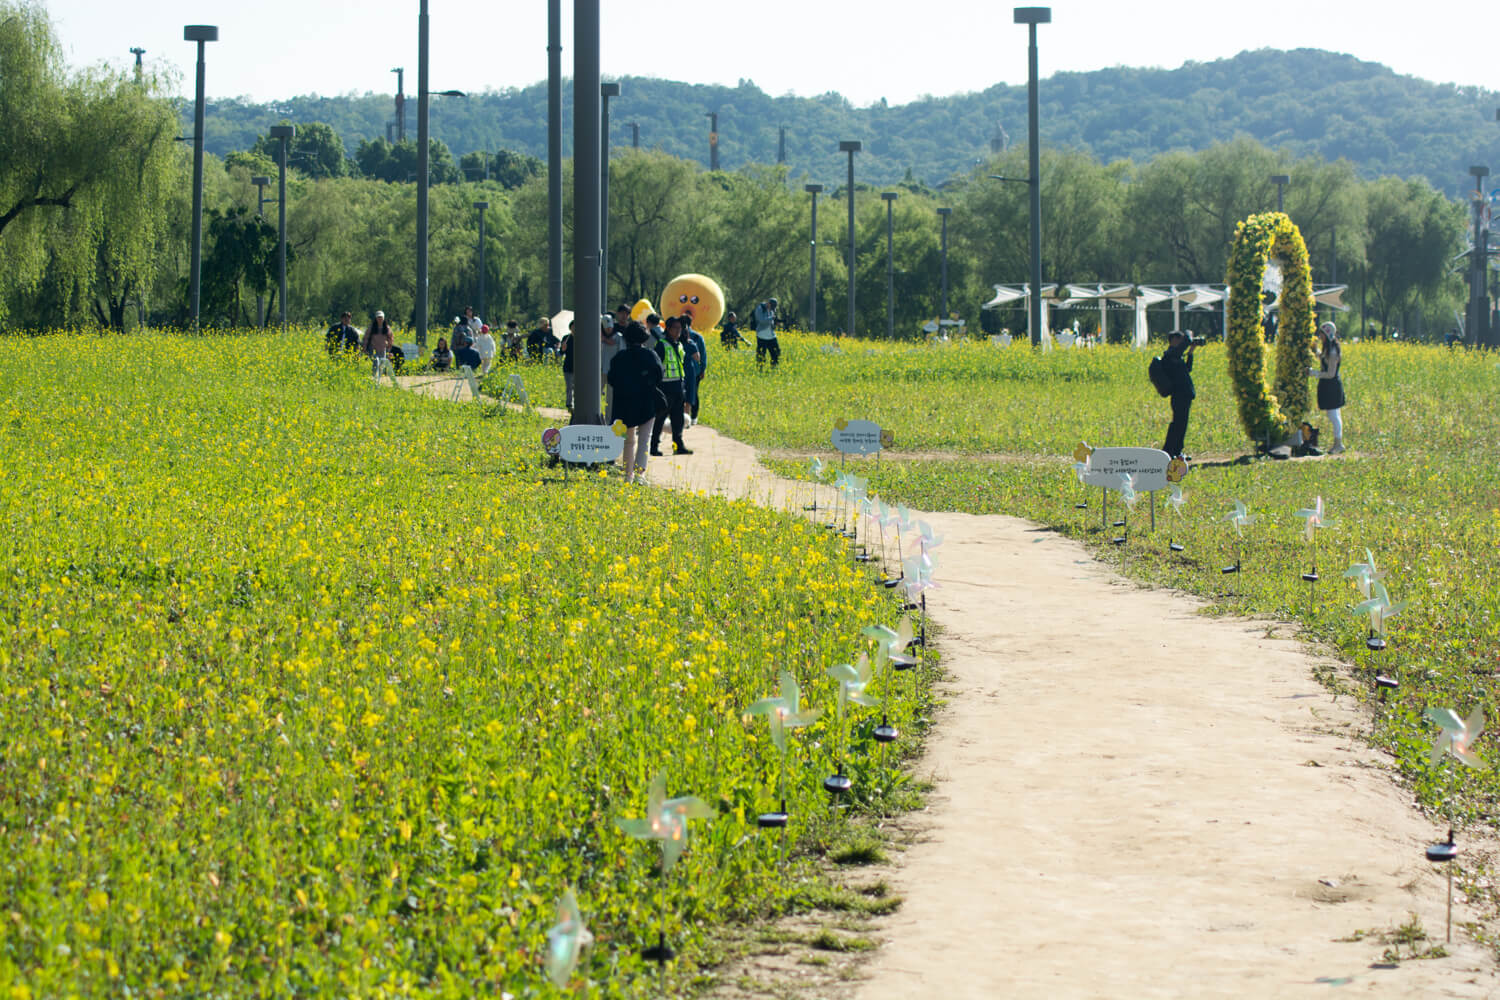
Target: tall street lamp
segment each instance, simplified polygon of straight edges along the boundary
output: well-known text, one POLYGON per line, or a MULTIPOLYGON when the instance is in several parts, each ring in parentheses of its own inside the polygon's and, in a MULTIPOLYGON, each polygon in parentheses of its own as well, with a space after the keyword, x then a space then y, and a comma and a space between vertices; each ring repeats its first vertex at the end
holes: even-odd
POLYGON ((609 154, 610 144, 609 99, 620 95, 620 83, 605 83, 600 86, 601 100, 601 147, 600 198, 601 209, 600 228, 601 235, 600 244, 600 299, 603 306, 607 307, 609 302, 609 282, 608 265, 609 243, 609 185, 610 171, 609 154))
POLYGON ((939 207, 937 211, 941 218, 942 225, 941 230, 941 314, 943 319, 947 319, 949 315, 948 298, 948 221, 952 211, 951 207, 939 207))
POLYGON ((719 168, 718 144, 719 140, 718 125, 718 112, 709 112, 704 115, 710 119, 709 145, 710 149, 710 172, 717 172, 719 168))
POLYGON ((1285 187, 1289 185, 1290 179, 1289 175, 1281 174, 1271 176, 1270 180, 1277 186, 1277 212, 1284 212, 1284 193, 1285 187))
POLYGON ((848 322, 847 331, 852 337, 855 327, 856 299, 856 252, 854 174, 854 154, 862 149, 862 142, 857 140, 840 141, 839 150, 848 154, 847 194, 848 210, 848 322))
POLYGON ((287 306, 286 225, 286 178, 289 140, 295 136, 295 126, 289 125, 271 126, 270 133, 271 138, 280 140, 280 149, 278 179, 278 213, 279 247, 278 251, 279 271, 280 320, 283 332, 286 332, 288 310, 287 306))
POLYGON ((1029 34, 1028 57, 1028 125, 1030 204, 1030 276, 1031 288, 1029 316, 1030 334, 1033 346, 1040 346, 1042 273, 1041 266, 1041 216, 1039 148, 1039 111, 1037 25, 1051 22, 1051 10, 1047 7, 1018 7, 1013 9, 1013 23, 1027 25, 1029 34))
POLYGON ((880 197, 887 203, 888 242, 888 339, 894 339, 894 268, 893 245, 893 210, 894 202, 899 195, 895 192, 883 192, 880 197))
POLYGON ((478 210, 478 278, 477 301, 478 315, 482 317, 486 315, 486 212, 489 206, 489 201, 475 201, 472 206, 478 210))
POLYGON ((1483 180, 1489 173, 1489 168, 1483 164, 1469 167, 1469 174, 1475 178, 1474 205, 1474 239, 1470 265, 1470 299, 1469 320, 1470 334, 1466 339, 1472 346, 1482 346, 1488 343, 1488 311, 1486 279, 1488 233, 1483 221, 1485 202, 1483 191, 1483 180))
POLYGON ((596 424, 601 422, 601 343, 598 331, 602 309, 600 264, 601 232, 600 190, 601 162, 600 0, 574 0, 574 180, 573 305, 576 323, 574 340, 575 398, 572 422, 576 424, 596 424))
MULTIPOLYGON (((429 90, 429 23, 428 0, 420 0, 419 13, 418 113, 417 228, 415 333, 418 346, 426 346, 429 306, 428 270, 430 154, 429 104, 431 94, 429 90)), ((465 96, 461 90, 437 91, 438 96, 465 96)))
POLYGON ((776 164, 785 164, 786 160, 786 126, 779 126, 779 131, 777 157, 776 164))
POLYGON ((640 126, 638 122, 632 122, 630 125, 632 137, 632 149, 639 149, 640 141, 640 126))
POLYGON ((822 184, 806 184, 803 189, 811 195, 811 230, 810 253, 809 310, 809 328, 812 333, 817 331, 817 255, 818 247, 817 224, 817 196, 824 189, 822 184))
MULTIPOLYGON (((270 182, 270 178, 266 176, 253 176, 250 181, 257 187, 257 218, 263 220, 263 212, 265 200, 264 189, 270 182)), ((257 302, 256 323, 257 327, 264 327, 264 311, 263 293, 257 291, 257 302)))
POLYGON ((200 319, 203 159, 205 106, 205 43, 218 40, 218 27, 211 25, 186 25, 184 29, 184 40, 196 43, 197 53, 194 122, 194 154, 190 276, 190 310, 193 329, 197 330, 200 319))
POLYGON ((398 81, 395 99, 396 139, 398 143, 405 143, 405 123, 404 108, 405 104, 404 85, 404 67, 398 67, 390 70, 397 75, 398 81))
POLYGON ((549 316, 554 316, 563 309, 563 222, 561 112, 561 0, 548 0, 548 296, 549 316))

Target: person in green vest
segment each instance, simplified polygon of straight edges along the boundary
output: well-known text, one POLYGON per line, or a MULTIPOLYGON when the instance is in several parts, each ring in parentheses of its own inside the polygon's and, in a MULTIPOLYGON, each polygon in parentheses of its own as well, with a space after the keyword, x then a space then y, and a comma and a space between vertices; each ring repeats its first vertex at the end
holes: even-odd
POLYGON ((655 346, 655 351, 663 366, 664 372, 661 388, 667 404, 657 415, 653 426, 650 455, 660 456, 660 437, 665 419, 670 419, 675 454, 684 455, 692 454, 683 441, 686 363, 686 356, 682 338, 681 318, 673 316, 666 320, 664 338, 655 346))

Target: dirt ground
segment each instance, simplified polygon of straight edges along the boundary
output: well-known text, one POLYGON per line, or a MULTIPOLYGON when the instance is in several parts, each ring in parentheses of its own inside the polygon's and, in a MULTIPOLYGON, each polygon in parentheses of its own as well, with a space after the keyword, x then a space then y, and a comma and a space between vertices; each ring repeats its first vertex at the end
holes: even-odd
MULTIPOLYGON (((1191 597, 1131 584, 1095 560, 1078 544, 1009 516, 923 515, 943 538, 928 607, 941 627, 946 703, 916 772, 936 782, 928 810, 902 821, 910 845, 890 870, 861 874, 888 880, 905 902, 869 929, 880 946, 863 962, 807 963, 774 948, 726 972, 722 996, 833 996, 865 1000, 911 995, 965 998, 1297 997, 1341 994, 1388 997, 1500 997, 1495 960, 1461 926, 1474 917, 1459 893, 1446 957, 1407 958, 1444 942, 1446 881, 1422 851, 1446 831, 1417 811, 1384 757, 1358 738, 1370 726, 1369 710, 1350 697, 1335 698, 1314 673, 1340 670, 1266 623, 1207 618, 1191 597), (1426 933, 1425 941, 1397 942, 1401 925, 1426 933)), ((686 434, 694 456, 649 460, 654 484, 738 496, 800 512, 806 487, 777 479, 757 463, 753 449, 696 426, 686 434)))

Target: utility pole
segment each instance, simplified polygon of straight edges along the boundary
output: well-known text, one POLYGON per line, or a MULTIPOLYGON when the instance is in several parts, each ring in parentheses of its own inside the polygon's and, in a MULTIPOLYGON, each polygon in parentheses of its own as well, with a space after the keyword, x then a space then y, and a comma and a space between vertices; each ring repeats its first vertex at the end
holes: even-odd
POLYGON ((548 299, 549 316, 556 316, 563 308, 563 230, 561 102, 561 0, 548 0, 548 299))
POLYGON ((719 172, 719 151, 718 112, 709 112, 704 115, 710 119, 709 145, 710 149, 710 172, 719 172))
POLYGON ((1473 249, 1470 260, 1470 288, 1469 333, 1465 341, 1472 346, 1486 346, 1489 342, 1489 309, 1486 278, 1488 229, 1484 221, 1485 200, 1483 190, 1483 180, 1489 173, 1489 167, 1482 165, 1469 167, 1469 173, 1475 178, 1474 205, 1474 228, 1473 249))
POLYGON ((848 321, 847 332, 850 336, 854 336, 856 316, 856 244, 855 219, 854 158, 854 154, 862 149, 862 142, 857 140, 840 141, 839 150, 848 154, 848 171, 847 190, 848 212, 848 321))
MULTIPOLYGON (((251 178, 251 182, 257 187, 257 218, 263 220, 263 213, 265 201, 264 191, 266 186, 270 184, 269 176, 258 175, 251 178)), ((265 320, 264 309, 264 294, 258 291, 256 298, 256 322, 257 328, 263 328, 265 320)))
POLYGON ((135 56, 134 72, 135 74, 135 81, 138 85, 142 82, 143 76, 143 67, 142 58, 146 50, 141 47, 132 47, 128 50, 135 56))
POLYGON ((1051 22, 1051 10, 1047 7, 1018 7, 1013 10, 1014 23, 1027 24, 1029 33, 1028 60, 1028 120, 1030 211, 1030 265, 1031 293, 1029 303, 1029 331, 1033 347, 1040 346, 1042 300, 1040 168, 1039 159, 1039 99, 1037 25, 1051 22))
POLYGON ((404 67, 392 68, 391 72, 397 74, 398 81, 395 102, 396 142, 401 143, 406 140, 404 108, 405 104, 404 85, 404 67))
POLYGON ((806 184, 803 189, 811 195, 811 229, 810 252, 809 309, 809 332, 817 332, 817 261, 818 247, 817 224, 817 196, 824 189, 822 184, 806 184))
POLYGON ((191 322, 194 332, 198 331, 200 316, 204 132, 205 122, 205 43, 218 40, 218 27, 210 25, 186 25, 184 29, 184 40, 196 43, 197 54, 194 123, 194 138, 193 194, 191 234, 190 295, 191 322))
POLYGON ((777 164, 785 164, 786 160, 786 130, 785 126, 779 126, 779 132, 777 158, 777 164))
POLYGON ((573 278, 575 398, 572 424, 597 424, 601 422, 601 341, 599 333, 602 308, 600 264, 601 228, 600 194, 601 160, 600 0, 574 0, 574 209, 573 278))

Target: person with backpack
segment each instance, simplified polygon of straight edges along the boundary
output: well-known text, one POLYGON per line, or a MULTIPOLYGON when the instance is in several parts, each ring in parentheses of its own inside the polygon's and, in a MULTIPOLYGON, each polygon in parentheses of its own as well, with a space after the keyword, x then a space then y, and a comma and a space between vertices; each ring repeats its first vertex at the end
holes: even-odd
POLYGON ((1174 458, 1182 456, 1191 405, 1195 397, 1195 389, 1191 374, 1195 344, 1187 333, 1175 329, 1168 335, 1168 347, 1162 356, 1152 362, 1148 373, 1159 394, 1170 398, 1172 416, 1162 450, 1174 458))
POLYGON ((639 323, 631 321, 622 332, 626 347, 617 352, 609 364, 605 379, 614 392, 614 417, 626 427, 622 452, 622 463, 627 482, 637 481, 644 482, 648 455, 657 451, 648 449, 657 414, 665 404, 661 388, 664 371, 662 362, 656 353, 646 347, 648 336, 646 329, 639 323))

